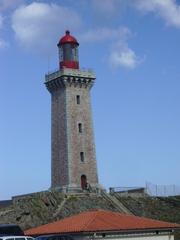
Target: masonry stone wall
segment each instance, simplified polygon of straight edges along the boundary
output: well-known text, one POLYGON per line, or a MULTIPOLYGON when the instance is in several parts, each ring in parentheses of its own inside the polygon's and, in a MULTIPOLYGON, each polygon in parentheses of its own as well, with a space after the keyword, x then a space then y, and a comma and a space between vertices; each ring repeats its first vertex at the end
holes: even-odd
MULTIPOLYGON (((90 91, 93 84, 94 78, 87 76, 87 78, 83 72, 83 76, 78 77, 70 75, 62 76, 58 77, 58 72, 55 74, 50 76, 50 80, 45 83, 52 96, 52 147, 52 159, 51 170, 52 188, 61 188, 65 187, 74 188, 81 188, 81 176, 85 175, 89 184, 93 187, 98 187, 98 178, 96 160, 95 147, 93 129, 91 112, 90 91), (81 160, 80 153, 84 153, 84 160, 81 160), (82 127, 82 131, 79 131, 78 123, 80 123, 82 127), (77 103, 77 95, 80 101, 81 102, 77 103)), ((77 75, 82 75, 80 70, 77 75)))
POLYGON ((97 185, 98 181, 96 162, 95 149, 93 130, 92 123, 91 111, 90 98, 89 88, 85 86, 80 87, 71 85, 72 86, 67 87, 66 92, 67 113, 68 135, 68 143, 69 147, 68 152, 68 158, 70 182, 68 183, 73 187, 81 187, 81 176, 84 175, 87 177, 87 182, 93 186, 97 185), (80 152, 84 152, 84 160, 82 163, 80 157, 80 152), (78 94, 80 97, 80 104, 77 104, 76 97, 78 94), (80 122, 82 125, 82 132, 79 132, 78 125, 80 122))
POLYGON ((68 180, 68 156, 67 151, 68 153, 67 142, 67 131, 66 110, 66 92, 64 88, 57 88, 59 89, 55 89, 52 93, 52 98, 51 102, 52 106, 51 123, 52 126, 51 131, 51 172, 52 185, 51 186, 52 188, 62 186, 67 184, 68 180))

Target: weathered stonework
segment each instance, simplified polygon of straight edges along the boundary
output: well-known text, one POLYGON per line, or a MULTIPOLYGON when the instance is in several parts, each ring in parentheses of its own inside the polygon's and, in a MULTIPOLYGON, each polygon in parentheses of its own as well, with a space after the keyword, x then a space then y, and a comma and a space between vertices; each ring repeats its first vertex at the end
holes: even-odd
POLYGON ((81 188, 81 176, 85 175, 89 184, 93 187, 98 187, 98 179, 96 162, 94 138, 91 114, 90 91, 95 79, 95 75, 91 72, 78 70, 64 69, 48 75, 47 74, 45 83, 47 88, 51 94, 52 100, 52 157, 51 166, 52 188, 81 188), (84 155, 84 161, 81 161, 80 154, 82 151, 84 155), (77 96, 79 96, 80 104, 77 103, 77 96), (81 133, 79 130, 79 122, 81 125, 81 133))

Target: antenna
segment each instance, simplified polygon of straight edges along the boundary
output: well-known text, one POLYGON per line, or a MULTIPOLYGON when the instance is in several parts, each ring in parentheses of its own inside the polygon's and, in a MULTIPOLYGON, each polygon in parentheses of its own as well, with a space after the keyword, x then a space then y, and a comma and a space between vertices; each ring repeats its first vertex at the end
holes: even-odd
POLYGON ((48 69, 47 69, 49 74, 50 70, 50 55, 48 53, 47 61, 47 65, 48 69))

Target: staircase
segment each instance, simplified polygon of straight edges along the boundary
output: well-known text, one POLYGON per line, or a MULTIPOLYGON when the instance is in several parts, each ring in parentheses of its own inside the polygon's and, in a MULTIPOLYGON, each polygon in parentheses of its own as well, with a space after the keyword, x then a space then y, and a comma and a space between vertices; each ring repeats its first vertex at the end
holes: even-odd
POLYGON ((124 203, 122 203, 114 197, 114 196, 107 193, 103 191, 102 190, 101 194, 104 198, 112 204, 119 212, 124 213, 129 215, 133 215, 133 213, 127 208, 122 204, 124 203))
POLYGON ((53 218, 57 217, 58 215, 61 211, 61 210, 65 204, 68 198, 67 196, 66 198, 64 198, 60 205, 58 207, 53 215, 53 218))

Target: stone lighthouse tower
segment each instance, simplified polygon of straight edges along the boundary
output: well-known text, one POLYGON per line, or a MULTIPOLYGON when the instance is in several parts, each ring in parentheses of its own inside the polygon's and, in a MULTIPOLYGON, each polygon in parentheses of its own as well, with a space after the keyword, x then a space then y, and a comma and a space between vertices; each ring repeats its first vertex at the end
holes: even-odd
POLYGON ((55 72, 45 75, 45 84, 48 90, 51 94, 52 127, 51 140, 52 150, 51 169, 51 187, 62 190, 71 191, 78 191, 84 189, 88 186, 93 189, 98 187, 98 179, 96 161, 95 148, 91 113, 90 90, 93 85, 96 76, 92 72, 79 69, 78 50, 79 44, 75 38, 71 36, 69 31, 66 31, 66 35, 62 37, 57 45, 59 52, 59 70, 55 72))

